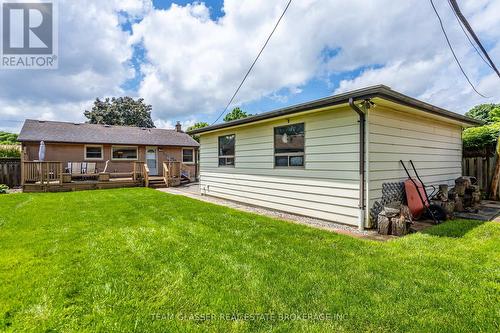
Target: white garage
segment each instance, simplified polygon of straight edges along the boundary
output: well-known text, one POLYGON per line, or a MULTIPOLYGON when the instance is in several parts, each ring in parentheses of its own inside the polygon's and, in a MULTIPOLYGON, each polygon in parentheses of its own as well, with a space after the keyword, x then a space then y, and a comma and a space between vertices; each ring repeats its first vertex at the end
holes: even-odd
POLYGON ((363 228, 371 226, 368 210, 380 198, 383 183, 403 180, 407 177, 399 161, 413 160, 423 181, 430 184, 453 183, 454 179, 461 175, 462 145, 461 134, 462 128, 477 125, 477 121, 412 98, 380 85, 353 91, 330 97, 196 130, 189 133, 200 135, 200 189, 203 194, 356 226, 363 228))

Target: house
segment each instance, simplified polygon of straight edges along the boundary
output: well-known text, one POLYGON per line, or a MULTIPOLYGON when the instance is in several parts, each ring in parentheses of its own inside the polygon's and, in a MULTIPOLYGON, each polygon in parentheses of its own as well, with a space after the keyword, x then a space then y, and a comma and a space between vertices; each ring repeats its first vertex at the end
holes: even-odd
POLYGON ((462 145, 461 133, 463 128, 478 125, 477 121, 401 94, 383 85, 379 85, 349 92, 229 122, 199 129, 189 132, 200 136, 200 191, 204 194, 269 208, 362 227, 370 227, 369 211, 373 204, 382 197, 382 184, 402 181, 407 177, 399 161, 413 160, 424 182, 432 184, 451 183, 461 175, 462 145))
MULTIPOLYGON (((91 164, 95 166, 94 173, 109 173, 111 178, 129 176, 134 177, 138 167, 148 166, 148 176, 164 176, 164 162, 180 162, 189 180, 194 180, 197 176, 197 153, 199 144, 188 135, 181 130, 181 126, 178 122, 175 130, 106 125, 35 120, 27 119, 24 124, 18 139, 22 143, 23 162, 28 163, 39 159, 40 144, 43 140, 45 147, 45 156, 44 161, 49 161, 61 163, 62 173, 76 173, 70 166, 77 164, 79 168, 91 164)), ((86 170, 77 170, 78 174, 84 174, 86 170)), ((54 174, 57 170, 48 172, 55 178, 54 174)), ((35 183, 40 180, 34 179, 35 183)))

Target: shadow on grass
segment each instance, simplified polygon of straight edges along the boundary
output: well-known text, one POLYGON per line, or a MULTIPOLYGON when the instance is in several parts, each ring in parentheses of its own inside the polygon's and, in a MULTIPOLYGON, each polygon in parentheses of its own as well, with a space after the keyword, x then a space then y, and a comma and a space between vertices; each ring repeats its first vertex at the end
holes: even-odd
POLYGON ((451 220, 444 223, 427 229, 421 232, 424 234, 441 237, 460 238, 464 236, 469 232, 485 223, 486 221, 473 220, 455 219, 456 220, 451 220))

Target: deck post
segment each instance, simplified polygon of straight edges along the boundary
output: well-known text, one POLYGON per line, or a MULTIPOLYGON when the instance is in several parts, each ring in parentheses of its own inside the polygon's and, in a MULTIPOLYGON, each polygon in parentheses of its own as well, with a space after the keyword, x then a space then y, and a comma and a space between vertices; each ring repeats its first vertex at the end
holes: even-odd
POLYGON ((63 182, 63 171, 62 162, 58 162, 59 164, 59 181, 61 185, 63 182))
POLYGON ((149 169, 146 163, 144 163, 144 175, 145 183, 145 187, 149 187, 149 169))
POLYGON ((25 158, 24 153, 26 148, 24 147, 22 147, 21 158, 21 187, 24 188, 25 180, 25 164, 24 166, 25 158))

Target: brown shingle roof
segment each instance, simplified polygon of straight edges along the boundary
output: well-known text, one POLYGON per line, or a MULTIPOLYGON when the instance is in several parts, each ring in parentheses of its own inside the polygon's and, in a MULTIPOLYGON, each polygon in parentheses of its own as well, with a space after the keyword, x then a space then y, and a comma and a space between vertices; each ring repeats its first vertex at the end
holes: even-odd
POLYGON ((75 143, 123 144, 144 145, 186 146, 191 147, 196 147, 200 145, 188 135, 184 133, 173 130, 159 129, 155 128, 149 129, 134 127, 101 125, 81 123, 74 123, 51 121, 43 121, 27 119, 24 124, 18 139, 20 141, 37 141, 75 143))

